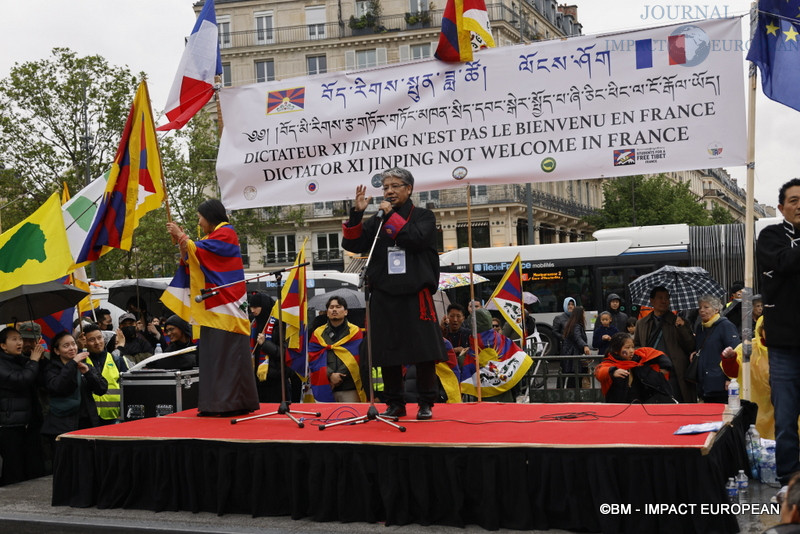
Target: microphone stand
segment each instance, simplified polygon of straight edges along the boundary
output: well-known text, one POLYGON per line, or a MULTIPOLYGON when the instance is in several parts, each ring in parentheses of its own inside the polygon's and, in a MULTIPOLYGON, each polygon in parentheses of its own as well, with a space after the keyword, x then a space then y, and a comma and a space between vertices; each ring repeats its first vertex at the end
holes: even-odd
MULTIPOLYGON (((243 418, 231 419, 231 424, 235 424, 239 422, 268 417, 274 415, 284 415, 297 424, 299 428, 304 428, 304 423, 296 418, 291 411, 289 407, 290 403, 287 399, 286 392, 286 380, 284 344, 284 340, 282 314, 282 292, 281 285, 282 273, 301 266, 309 264, 305 263, 300 265, 277 270, 268 274, 275 274, 278 293, 278 346, 280 362, 281 388, 282 401, 276 411, 243 418)), ((318 417, 322 416, 320 412, 315 412, 295 411, 296 414, 311 415, 318 417)))
POLYGON ((406 427, 397 424, 398 417, 393 417, 389 418, 380 415, 375 405, 373 382, 371 320, 370 309, 371 293, 369 289, 367 270, 373 258, 373 253, 383 225, 383 217, 379 217, 379 224, 365 264, 362 269, 359 287, 363 287, 365 295, 365 322, 368 357, 368 363, 369 375, 368 379, 369 389, 369 407, 366 415, 346 419, 327 424, 322 424, 318 427, 321 432, 325 428, 339 425, 363 423, 374 421, 379 421, 396 428, 402 432, 406 432, 406 427))

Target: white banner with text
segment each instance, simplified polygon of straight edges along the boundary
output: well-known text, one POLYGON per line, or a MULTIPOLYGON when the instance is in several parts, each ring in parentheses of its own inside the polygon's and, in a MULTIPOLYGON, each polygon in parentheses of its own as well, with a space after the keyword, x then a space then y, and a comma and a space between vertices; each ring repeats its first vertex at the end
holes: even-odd
POLYGON ((483 185, 607 177, 742 165, 746 162, 746 140, 742 34, 739 19, 715 19, 610 35, 571 38, 481 51, 473 62, 452 65, 433 59, 350 73, 338 72, 224 89, 220 91, 224 128, 217 161, 217 172, 224 204, 232 209, 352 199, 357 185, 368 184, 368 195, 381 196, 379 172, 396 166, 408 168, 415 176, 415 191, 442 189, 468 184, 483 185))

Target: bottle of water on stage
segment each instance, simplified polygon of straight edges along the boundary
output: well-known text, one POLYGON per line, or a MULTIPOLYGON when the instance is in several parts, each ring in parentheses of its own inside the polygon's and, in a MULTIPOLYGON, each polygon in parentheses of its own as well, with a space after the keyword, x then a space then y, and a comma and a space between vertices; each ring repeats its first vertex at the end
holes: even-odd
POLYGON ((735 377, 730 382, 728 388, 728 411, 733 412, 737 412, 740 408, 739 384, 735 377))
POLYGON ((737 484, 734 477, 729 477, 726 486, 726 490, 729 502, 733 504, 738 502, 738 491, 737 484))
POLYGON ((160 354, 164 352, 160 343, 158 343, 155 348, 154 350, 154 354, 160 354))
POLYGON ((747 503, 749 496, 749 484, 748 477, 743 470, 739 470, 736 479, 738 495, 738 503, 747 503))
POLYGON ((777 485, 777 480, 775 458, 775 450, 774 446, 768 446, 762 449, 762 455, 760 465, 761 482, 770 485, 777 485))
POLYGON ((759 466, 762 454, 760 434, 753 423, 751 424, 747 434, 747 443, 746 443, 751 476, 755 480, 760 480, 760 468, 759 466))

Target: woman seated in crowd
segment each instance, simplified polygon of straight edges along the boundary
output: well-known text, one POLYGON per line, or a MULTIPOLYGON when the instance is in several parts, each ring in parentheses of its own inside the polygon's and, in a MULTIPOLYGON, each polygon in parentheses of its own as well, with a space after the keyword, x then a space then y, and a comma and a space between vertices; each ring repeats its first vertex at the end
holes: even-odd
POLYGON ((610 340, 607 355, 599 364, 595 370, 595 375, 601 384, 601 389, 607 402, 620 403, 629 403, 635 401, 643 403, 664 403, 675 402, 672 390, 668 382, 669 372, 673 367, 670 359, 662 352, 649 347, 634 349, 633 337, 624 331, 613 335, 610 340))
POLYGON ((50 407, 41 429, 42 434, 52 442, 60 434, 80 429, 99 426, 100 422, 96 405, 93 395, 104 395, 108 388, 108 383, 99 370, 87 363, 88 352, 78 352, 78 346, 72 334, 68 332, 61 332, 52 339, 53 354, 44 374, 45 387, 50 401, 50 407))

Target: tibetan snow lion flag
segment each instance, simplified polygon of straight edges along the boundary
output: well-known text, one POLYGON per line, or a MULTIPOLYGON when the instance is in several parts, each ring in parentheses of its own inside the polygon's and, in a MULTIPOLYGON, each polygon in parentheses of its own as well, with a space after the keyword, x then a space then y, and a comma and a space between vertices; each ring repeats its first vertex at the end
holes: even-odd
POLYGON ((232 226, 226 222, 222 222, 205 238, 196 241, 188 240, 187 258, 182 258, 176 274, 160 299, 170 310, 191 324, 209 327, 250 336, 250 325, 245 310, 247 305, 243 266, 238 238, 232 226), (199 302, 195 298, 208 292, 212 288, 219 288, 214 295, 199 302))
POLYGON ((479 353, 475 356, 472 337, 470 341, 470 348, 461 371, 461 392, 477 397, 476 373, 479 377, 482 396, 487 397, 497 396, 514 387, 524 376, 532 364, 532 359, 514 343, 505 336, 491 329, 478 334, 478 345, 479 353))
POLYGON ((210 100, 214 93, 215 76, 223 74, 219 48, 218 29, 213 0, 206 0, 187 42, 165 107, 166 115, 170 122, 159 127, 159 131, 180 129, 210 100))
POLYGON ((500 312, 508 323, 517 333, 521 339, 523 338, 522 325, 522 320, 523 308, 522 310, 521 262, 520 255, 518 254, 499 283, 495 291, 490 298, 500 312))
POLYGON ((162 169, 147 85, 143 80, 138 87, 106 185, 104 195, 82 248, 75 262, 78 267, 96 260, 113 248, 130 250, 134 230, 139 224, 139 220, 148 212, 161 206, 165 197, 162 169))
POLYGON ((328 351, 333 351, 337 358, 344 363, 355 383, 360 402, 367 402, 360 372, 360 360, 359 351, 363 338, 363 334, 360 328, 355 325, 348 323, 349 329, 348 334, 338 341, 331 344, 324 340, 323 333, 327 325, 321 326, 314 331, 308 344, 309 372, 309 379, 314 397, 317 402, 330 402, 334 400, 332 390, 328 382, 326 372, 328 351))
POLYGON ((448 0, 444 11, 439 42, 435 55, 438 59, 448 62, 467 62, 473 60, 473 51, 488 47, 495 47, 486 6, 484 0, 448 0))

